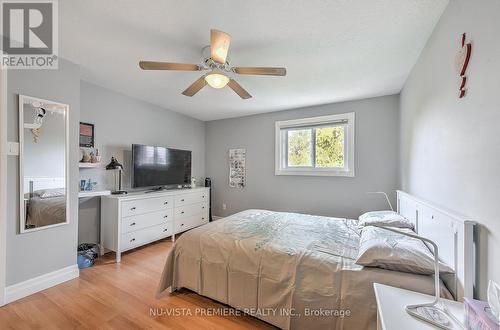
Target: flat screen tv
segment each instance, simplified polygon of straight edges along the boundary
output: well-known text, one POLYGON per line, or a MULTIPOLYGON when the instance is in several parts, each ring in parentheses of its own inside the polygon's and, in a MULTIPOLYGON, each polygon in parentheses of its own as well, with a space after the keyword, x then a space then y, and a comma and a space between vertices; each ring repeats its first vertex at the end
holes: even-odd
POLYGON ((145 187, 161 187, 171 185, 180 185, 189 184, 191 179, 191 151, 168 148, 156 146, 151 146, 132 144, 132 161, 133 165, 132 178, 132 185, 134 188, 145 187))

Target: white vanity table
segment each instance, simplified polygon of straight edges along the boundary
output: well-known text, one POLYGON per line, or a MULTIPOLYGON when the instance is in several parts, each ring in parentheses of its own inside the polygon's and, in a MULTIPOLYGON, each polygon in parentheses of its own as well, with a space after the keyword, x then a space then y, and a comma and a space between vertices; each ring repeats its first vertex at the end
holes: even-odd
POLYGON ((209 222, 209 188, 198 187, 188 189, 168 190, 156 192, 131 192, 126 195, 109 195, 101 197, 101 249, 110 250, 116 252, 116 261, 120 262, 122 252, 171 236, 174 242, 174 235, 209 222))

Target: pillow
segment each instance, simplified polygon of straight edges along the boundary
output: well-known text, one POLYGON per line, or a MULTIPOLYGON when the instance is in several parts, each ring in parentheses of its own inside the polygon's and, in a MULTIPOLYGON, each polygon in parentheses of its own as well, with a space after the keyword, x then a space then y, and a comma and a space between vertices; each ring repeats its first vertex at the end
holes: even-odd
POLYGON ((34 195, 37 196, 42 199, 57 197, 61 197, 65 195, 65 189, 63 188, 56 188, 52 189, 48 189, 38 190, 34 191, 34 195))
MULTIPOLYGON (((371 267, 377 267, 385 269, 411 273, 429 275, 434 273, 434 256, 427 246, 422 240, 389 231, 382 228, 371 226, 363 227, 356 264, 371 267)), ((445 273, 454 273, 453 269, 444 263, 440 262, 440 272, 445 273)), ((396 229, 403 232, 416 234, 412 230, 404 228, 405 229, 396 229)))
POLYGON ((389 211, 374 211, 365 213, 358 217, 359 225, 364 226, 370 225, 387 226, 399 228, 405 228, 414 229, 414 225, 407 219, 402 216, 396 212, 387 210, 389 211))

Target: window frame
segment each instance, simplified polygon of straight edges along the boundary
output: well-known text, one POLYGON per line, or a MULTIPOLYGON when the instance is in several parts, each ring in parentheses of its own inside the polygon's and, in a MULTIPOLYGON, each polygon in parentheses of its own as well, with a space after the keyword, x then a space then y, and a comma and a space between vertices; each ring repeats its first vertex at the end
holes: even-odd
POLYGON ((275 175, 290 175, 313 176, 330 176, 355 177, 355 112, 348 113, 299 119, 280 121, 275 122, 275 175), (329 126, 332 125, 342 125, 345 127, 344 140, 344 168, 323 168, 315 167, 316 145, 315 132, 314 128, 321 126, 329 126), (312 160, 312 166, 288 166, 288 131, 293 130, 308 129, 313 128, 311 133, 312 143, 311 149, 312 160))

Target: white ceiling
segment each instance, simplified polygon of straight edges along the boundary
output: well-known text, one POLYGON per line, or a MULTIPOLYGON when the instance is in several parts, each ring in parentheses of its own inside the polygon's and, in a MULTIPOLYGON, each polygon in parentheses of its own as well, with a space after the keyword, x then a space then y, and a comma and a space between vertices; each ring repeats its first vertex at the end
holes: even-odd
POLYGON ((82 79, 202 120, 211 120, 327 103, 398 93, 449 0, 258 0, 187 0, 181 1, 151 0, 147 1, 129 0, 59 0, 60 20, 60 55, 81 65, 82 79), (143 71, 138 68, 138 60, 148 60, 193 63, 201 63, 201 49, 208 44, 210 27, 222 30, 232 35, 230 54, 232 64, 242 66, 283 66, 287 68, 287 77, 249 76, 236 76, 237 81, 254 96, 248 100, 242 100, 227 87, 221 90, 215 90, 207 86, 192 98, 181 95, 182 91, 200 76, 201 72, 143 71))

